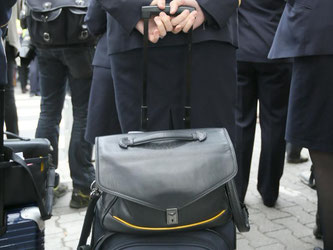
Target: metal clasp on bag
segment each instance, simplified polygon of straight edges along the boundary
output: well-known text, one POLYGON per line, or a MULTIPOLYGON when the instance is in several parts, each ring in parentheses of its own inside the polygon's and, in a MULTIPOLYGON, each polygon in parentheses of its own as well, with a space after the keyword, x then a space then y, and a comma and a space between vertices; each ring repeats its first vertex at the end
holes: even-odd
POLYGON ((167 225, 171 225, 178 224, 178 209, 176 208, 171 208, 166 210, 167 220, 167 225))
POLYGON ((83 0, 75 0, 75 4, 79 6, 84 6, 85 5, 85 1, 83 0))
POLYGON ((52 7, 52 3, 50 2, 45 2, 43 5, 43 10, 50 10, 52 7))
POLYGON ((95 180, 91 183, 90 190, 91 188, 90 199, 91 199, 95 197, 99 197, 102 193, 98 188, 96 185, 96 180, 95 180))
POLYGON ((87 29, 87 25, 82 25, 82 29, 83 29, 80 34, 79 36, 79 40, 84 40, 88 38, 89 34, 88 30, 87 29))
POLYGON ((51 38, 50 39, 50 34, 46 32, 43 33, 43 38, 45 42, 50 42, 51 38))

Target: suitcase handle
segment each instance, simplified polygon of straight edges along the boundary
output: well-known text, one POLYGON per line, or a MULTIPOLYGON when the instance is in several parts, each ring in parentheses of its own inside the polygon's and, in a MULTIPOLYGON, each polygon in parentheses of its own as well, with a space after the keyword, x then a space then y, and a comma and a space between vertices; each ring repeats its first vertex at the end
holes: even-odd
MULTIPOLYGON (((152 13, 157 14, 164 11, 160 9, 156 6, 142 6, 142 17, 144 21, 143 56, 143 73, 142 92, 141 115, 141 131, 147 131, 148 123, 148 112, 147 99, 148 65, 148 43, 149 45, 148 33, 149 19, 152 13)), ((190 99, 191 91, 191 73, 192 51, 192 33, 193 29, 190 29, 188 33, 187 40, 187 50, 186 77, 185 75, 186 83, 186 93, 184 109, 184 115, 183 119, 185 128, 191 128, 191 123, 190 119, 191 113, 191 103, 190 99)), ((183 11, 187 9, 191 11, 195 10, 195 8, 187 6, 179 7, 177 13, 181 13, 183 11)), ((166 9, 169 10, 170 6, 166 4, 166 9)))
MULTIPOLYGON (((52 177, 54 179, 55 174, 54 170, 50 171, 48 178, 48 180, 52 183, 48 183, 47 189, 47 193, 51 196, 46 197, 46 202, 44 203, 41 195, 33 175, 26 163, 23 159, 12 151, 13 150, 7 147, 4 147, 4 149, 5 155, 14 162, 18 164, 23 167, 23 168, 31 179, 36 196, 36 202, 39 208, 41 215, 42 220, 46 220, 50 218, 52 214, 53 195, 53 191, 54 181, 53 182, 51 181, 52 177)), ((0 164, 0 169, 10 167, 12 163, 8 162, 2 162, 2 167, 0 164)), ((0 207, 1 211, 2 207, 0 207)))
MULTIPOLYGON (((168 3, 165 7, 165 9, 161 9, 157 6, 143 6, 142 9, 142 18, 144 19, 148 18, 148 19, 153 15, 157 15, 161 12, 165 12, 168 15, 170 15, 170 6, 168 3)), ((177 15, 181 13, 186 10, 188 10, 191 12, 195 10, 195 8, 190 6, 179 6, 175 14, 172 15, 177 15)))
POLYGON ((8 136, 8 135, 16 139, 18 139, 22 141, 28 141, 32 140, 29 138, 25 138, 18 135, 14 133, 6 131, 7 132, 2 132, 5 134, 8 136))
POLYGON ((197 141, 201 142, 205 140, 207 138, 207 134, 204 132, 199 131, 195 131, 195 132, 180 134, 160 133, 156 133, 146 136, 139 138, 131 138, 127 137, 123 138, 119 141, 119 146, 122 148, 126 149, 130 147, 141 145, 153 142, 172 140, 183 141, 197 141))

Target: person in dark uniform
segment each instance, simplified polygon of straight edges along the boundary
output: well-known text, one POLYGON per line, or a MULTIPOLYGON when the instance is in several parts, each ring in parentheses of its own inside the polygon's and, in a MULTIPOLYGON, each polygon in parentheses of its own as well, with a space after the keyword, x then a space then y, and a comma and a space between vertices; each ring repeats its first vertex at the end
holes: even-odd
POLYGON ((289 59, 273 60, 266 59, 274 37, 275 32, 285 5, 285 0, 279 0, 262 1, 258 0, 248 0, 243 2, 239 9, 239 48, 237 52, 238 77, 237 88, 236 121, 236 154, 238 162, 238 172, 236 179, 240 200, 244 202, 249 180, 250 171, 254 140, 257 117, 257 104, 259 99, 259 107, 261 134, 261 149, 258 173, 258 179, 257 188, 266 206, 271 207, 275 205, 279 192, 279 183, 283 172, 285 155, 285 141, 284 139, 292 65, 289 59))
MULTIPOLYGON (((7 25, 11 15, 11 10, 12 6, 16 3, 16 0, 7 0, 5 1, 1 1, 0 4, 0 89, 1 93, 0 94, 3 95, 0 100, 4 100, 4 92, 5 86, 8 82, 7 73, 7 62, 6 57, 5 50, 3 46, 3 39, 6 33, 7 25)), ((0 108, 0 114, 1 132, 0 141, 2 144, 3 138, 3 133, 2 133, 4 126, 4 103, 1 103, 0 108)), ((2 145, 0 145, 0 160, 3 160, 3 152, 2 145)))
MULTIPOLYGON (((185 96, 185 81, 187 46, 187 31, 193 26, 192 64, 191 103, 191 122, 193 128, 208 127, 226 127, 232 139, 233 138, 235 121, 234 116, 234 108, 236 88, 236 59, 235 54, 237 43, 237 12, 238 2, 233 0, 208 1, 196 0, 175 0, 170 3, 173 14, 180 5, 192 6, 197 9, 190 14, 188 10, 175 17, 171 18, 163 12, 158 16, 150 18, 149 38, 148 79, 148 131, 184 128, 183 119, 185 96)), ((152 5, 158 5, 159 9, 164 9, 165 1, 153 1, 149 0, 139 1, 117 1, 97 0, 109 12, 108 21, 109 25, 108 34, 108 52, 110 56, 112 74, 114 82, 117 109, 122 132, 135 131, 140 130, 140 113, 143 72, 143 21, 141 17, 141 6, 152 5)))
POLYGON ((85 17, 85 21, 91 34, 97 36, 101 36, 98 42, 92 64, 93 64, 93 75, 89 101, 86 132, 85 137, 87 141, 93 144, 95 143, 95 137, 99 136, 115 134, 121 133, 115 102, 113 82, 111 73, 109 57, 107 53, 107 35, 106 31, 107 17, 106 19, 107 14, 95 0, 91 0, 89 3, 88 11, 85 17))
POLYGON ((333 167, 333 72, 333 14, 333 1, 329 0, 310 1, 304 0, 289 0, 282 16, 269 56, 271 58, 281 58, 294 57, 293 71, 286 134, 287 141, 309 149, 311 159, 313 163, 319 206, 319 214, 324 244, 324 250, 333 250, 333 197, 332 193, 333 167))

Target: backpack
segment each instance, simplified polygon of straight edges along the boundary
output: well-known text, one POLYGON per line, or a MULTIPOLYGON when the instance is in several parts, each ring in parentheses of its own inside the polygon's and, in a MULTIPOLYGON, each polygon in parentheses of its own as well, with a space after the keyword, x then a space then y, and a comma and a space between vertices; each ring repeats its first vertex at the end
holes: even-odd
POLYGON ((94 38, 89 32, 86 25, 84 23, 84 18, 87 12, 88 0, 26 0, 26 9, 24 14, 31 38, 33 44, 38 47, 45 46, 51 47, 75 45, 80 44, 94 44, 94 38))

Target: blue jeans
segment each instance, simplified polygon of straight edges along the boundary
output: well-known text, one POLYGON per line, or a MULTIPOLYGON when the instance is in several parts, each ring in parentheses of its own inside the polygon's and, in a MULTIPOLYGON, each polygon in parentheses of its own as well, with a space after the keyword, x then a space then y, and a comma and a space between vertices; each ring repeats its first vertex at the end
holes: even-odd
POLYGON ((71 92, 71 97, 73 109, 73 123, 70 142, 68 155, 69 161, 70 172, 74 187, 88 192, 90 185, 95 178, 95 174, 93 166, 91 162, 92 152, 92 145, 84 140, 87 118, 87 111, 91 84, 92 72, 92 68, 91 64, 94 51, 92 47, 72 47, 70 48, 57 48, 37 49, 37 55, 40 72, 41 106, 41 110, 36 133, 36 138, 46 138, 50 141, 53 148, 52 157, 56 166, 58 163, 58 149, 59 127, 66 91, 66 83, 67 81, 71 92))

